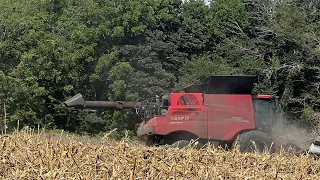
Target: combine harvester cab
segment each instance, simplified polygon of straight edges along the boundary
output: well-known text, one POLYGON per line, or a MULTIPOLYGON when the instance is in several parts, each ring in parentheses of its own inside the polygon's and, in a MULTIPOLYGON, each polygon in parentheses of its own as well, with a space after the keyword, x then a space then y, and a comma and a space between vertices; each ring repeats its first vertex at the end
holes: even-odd
POLYGON ((88 101, 85 101, 80 93, 64 103, 69 107, 78 107, 85 108, 121 110, 128 109, 134 110, 142 120, 137 132, 139 139, 144 141, 149 145, 168 145, 182 147, 188 145, 191 139, 199 141, 200 146, 209 142, 216 146, 226 146, 230 148, 235 145, 239 146, 241 152, 250 152, 257 151, 261 153, 272 153, 274 148, 272 146, 271 129, 276 123, 276 113, 277 99, 269 95, 253 95, 252 91, 255 80, 255 76, 211 76, 205 83, 191 86, 184 89, 184 92, 176 93, 171 93, 162 96, 158 96, 139 102, 88 101))

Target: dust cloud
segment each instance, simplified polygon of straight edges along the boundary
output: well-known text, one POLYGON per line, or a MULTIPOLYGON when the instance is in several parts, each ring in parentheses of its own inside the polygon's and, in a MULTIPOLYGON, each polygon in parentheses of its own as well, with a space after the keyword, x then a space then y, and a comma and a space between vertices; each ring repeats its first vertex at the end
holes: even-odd
POLYGON ((273 126, 271 132, 272 139, 276 140, 275 141, 280 138, 285 138, 287 142, 288 141, 294 141, 302 148, 309 148, 314 138, 314 137, 318 134, 313 131, 303 128, 293 124, 289 124, 284 118, 280 119, 279 123, 273 126))

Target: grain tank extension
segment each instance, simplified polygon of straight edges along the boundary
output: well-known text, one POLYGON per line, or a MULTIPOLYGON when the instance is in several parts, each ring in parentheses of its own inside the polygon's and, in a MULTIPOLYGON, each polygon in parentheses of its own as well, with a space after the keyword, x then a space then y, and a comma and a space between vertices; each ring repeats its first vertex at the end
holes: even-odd
POLYGON ((85 101, 80 93, 65 102, 65 106, 72 107, 98 109, 106 109, 121 110, 130 109, 137 113, 142 120, 137 132, 138 137, 149 144, 156 145, 162 145, 167 144, 171 145, 196 139, 202 144, 209 142, 218 145, 232 147, 236 142, 242 152, 250 152, 255 150, 264 153, 272 149, 271 127, 276 123, 275 118, 276 114, 277 98, 270 95, 253 95, 252 91, 256 76, 211 76, 202 84, 196 84, 185 88, 183 92, 178 93, 174 92, 159 96, 155 96, 140 102, 95 101, 85 101), (251 144, 254 140, 255 145, 251 144))

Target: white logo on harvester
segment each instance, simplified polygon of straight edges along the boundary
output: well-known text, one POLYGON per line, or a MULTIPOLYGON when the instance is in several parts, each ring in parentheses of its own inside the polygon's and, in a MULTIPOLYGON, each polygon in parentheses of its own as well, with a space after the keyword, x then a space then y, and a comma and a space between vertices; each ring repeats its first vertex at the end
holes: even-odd
POLYGON ((177 121, 184 120, 189 120, 189 117, 187 116, 178 116, 176 117, 170 117, 170 120, 174 120, 172 121, 179 120, 177 121))
POLYGON ((239 122, 244 122, 249 123, 249 121, 247 120, 245 120, 241 117, 233 117, 230 119, 226 119, 225 121, 239 122))

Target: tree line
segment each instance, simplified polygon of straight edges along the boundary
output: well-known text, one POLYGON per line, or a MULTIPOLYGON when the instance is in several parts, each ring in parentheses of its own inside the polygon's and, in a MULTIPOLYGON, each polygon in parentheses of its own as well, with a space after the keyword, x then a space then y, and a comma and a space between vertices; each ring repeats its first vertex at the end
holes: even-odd
POLYGON ((200 82, 211 75, 258 75, 260 83, 255 88, 255 93, 271 94, 281 96, 281 110, 287 114, 289 121, 311 128, 318 124, 320 117, 319 113, 320 105, 319 94, 320 58, 320 3, 316 0, 305 1, 297 0, 216 0, 208 4, 200 0, 80 0, 45 0, 41 1, 31 0, 1 0, 0 8, 0 102, 6 103, 9 128, 14 128, 19 120, 19 126, 40 126, 48 128, 64 129, 71 132, 96 134, 117 128, 119 132, 135 129, 140 120, 135 117, 134 113, 111 111, 98 112, 94 114, 84 111, 74 111, 62 106, 64 101, 77 93, 81 93, 89 100, 118 100, 135 101, 140 98, 164 93, 171 89, 177 91, 190 84, 200 82))

